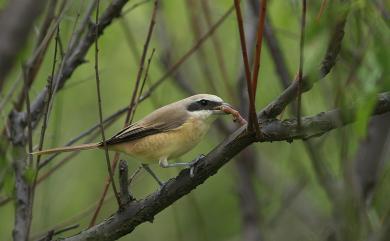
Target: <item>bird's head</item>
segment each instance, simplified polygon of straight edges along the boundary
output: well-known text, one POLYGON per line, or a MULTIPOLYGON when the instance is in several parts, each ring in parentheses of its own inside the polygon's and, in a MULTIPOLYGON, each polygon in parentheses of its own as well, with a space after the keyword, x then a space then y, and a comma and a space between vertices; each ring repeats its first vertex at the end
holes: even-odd
POLYGON ((194 95, 183 100, 186 107, 186 109, 191 116, 201 119, 205 120, 217 115, 226 114, 222 109, 224 108, 222 107, 230 107, 230 105, 222 100, 221 98, 215 95, 205 94, 197 94, 199 95, 194 95))

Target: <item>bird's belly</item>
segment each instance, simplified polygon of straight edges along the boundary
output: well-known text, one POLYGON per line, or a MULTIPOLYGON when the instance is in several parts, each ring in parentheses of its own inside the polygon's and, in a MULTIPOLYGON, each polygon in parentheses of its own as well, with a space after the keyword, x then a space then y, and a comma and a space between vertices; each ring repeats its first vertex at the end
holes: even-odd
POLYGON ((111 149, 122 152, 134 157, 138 160, 144 162, 155 162, 165 158, 170 159, 179 157, 193 148, 199 143, 206 133, 208 129, 208 125, 209 124, 194 120, 190 120, 182 126, 176 129, 165 132, 144 137, 138 140, 118 144, 111 146, 111 149))

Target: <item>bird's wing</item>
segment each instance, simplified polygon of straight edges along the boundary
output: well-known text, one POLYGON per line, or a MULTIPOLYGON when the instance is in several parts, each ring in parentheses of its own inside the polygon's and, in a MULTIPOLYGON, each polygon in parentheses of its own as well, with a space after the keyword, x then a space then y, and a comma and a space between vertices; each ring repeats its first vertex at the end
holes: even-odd
POLYGON ((181 111, 176 108, 168 108, 168 105, 153 112, 147 116, 143 119, 125 128, 106 141, 108 145, 118 144, 119 143, 133 141, 154 134, 166 132, 175 129, 179 127, 185 122, 188 117, 186 110, 181 111))

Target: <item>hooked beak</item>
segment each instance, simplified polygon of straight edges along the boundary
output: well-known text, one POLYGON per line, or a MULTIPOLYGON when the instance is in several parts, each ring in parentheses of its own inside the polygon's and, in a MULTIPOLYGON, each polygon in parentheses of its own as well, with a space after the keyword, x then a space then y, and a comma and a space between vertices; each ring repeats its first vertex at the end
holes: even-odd
POLYGON ((222 104, 214 108, 214 113, 217 114, 229 114, 223 110, 226 108, 234 108, 231 105, 225 102, 222 103, 222 104))

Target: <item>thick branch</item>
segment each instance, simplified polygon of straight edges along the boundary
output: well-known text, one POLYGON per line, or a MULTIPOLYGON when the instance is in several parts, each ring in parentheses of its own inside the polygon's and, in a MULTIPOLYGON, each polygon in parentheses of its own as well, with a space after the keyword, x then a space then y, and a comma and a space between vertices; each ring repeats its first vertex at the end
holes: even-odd
MULTIPOLYGON (((213 175, 226 163, 245 148, 256 141, 255 136, 245 131, 247 126, 243 126, 232 134, 204 158, 197 163, 194 170, 195 176, 191 178, 189 169, 182 170, 177 177, 173 178, 166 182, 162 188, 144 199, 132 202, 125 206, 124 210, 115 214, 103 222, 72 237, 65 239, 67 241, 90 240, 115 240, 131 232, 140 224, 149 221, 153 221, 154 216, 179 199, 193 190, 213 175)), ((323 113, 313 116, 302 118, 301 129, 297 131, 297 120, 272 120, 262 123, 262 136, 257 141, 263 142, 280 141, 291 141, 295 139, 305 139, 321 135, 334 129, 350 123, 354 121, 354 107, 347 110, 338 109, 323 113)), ((377 104, 373 112, 374 115, 385 113, 390 111, 390 91, 379 95, 377 104)))
MULTIPOLYGON (((99 20, 99 27, 98 32, 96 29, 96 25, 91 24, 88 29, 86 33, 69 55, 65 60, 64 67, 57 72, 53 79, 54 80, 58 81, 58 86, 57 91, 63 87, 65 83, 71 76, 78 66, 85 62, 84 59, 89 49, 94 42, 96 33, 96 30, 98 34, 98 37, 102 35, 105 28, 109 26, 114 19, 120 16, 122 9, 128 0, 114 0, 107 8, 102 14, 99 20)), ((34 127, 36 124, 42 116, 43 113, 44 101, 46 95, 47 89, 45 89, 40 92, 35 100, 32 104, 31 111, 32 119, 32 123, 34 127)))

